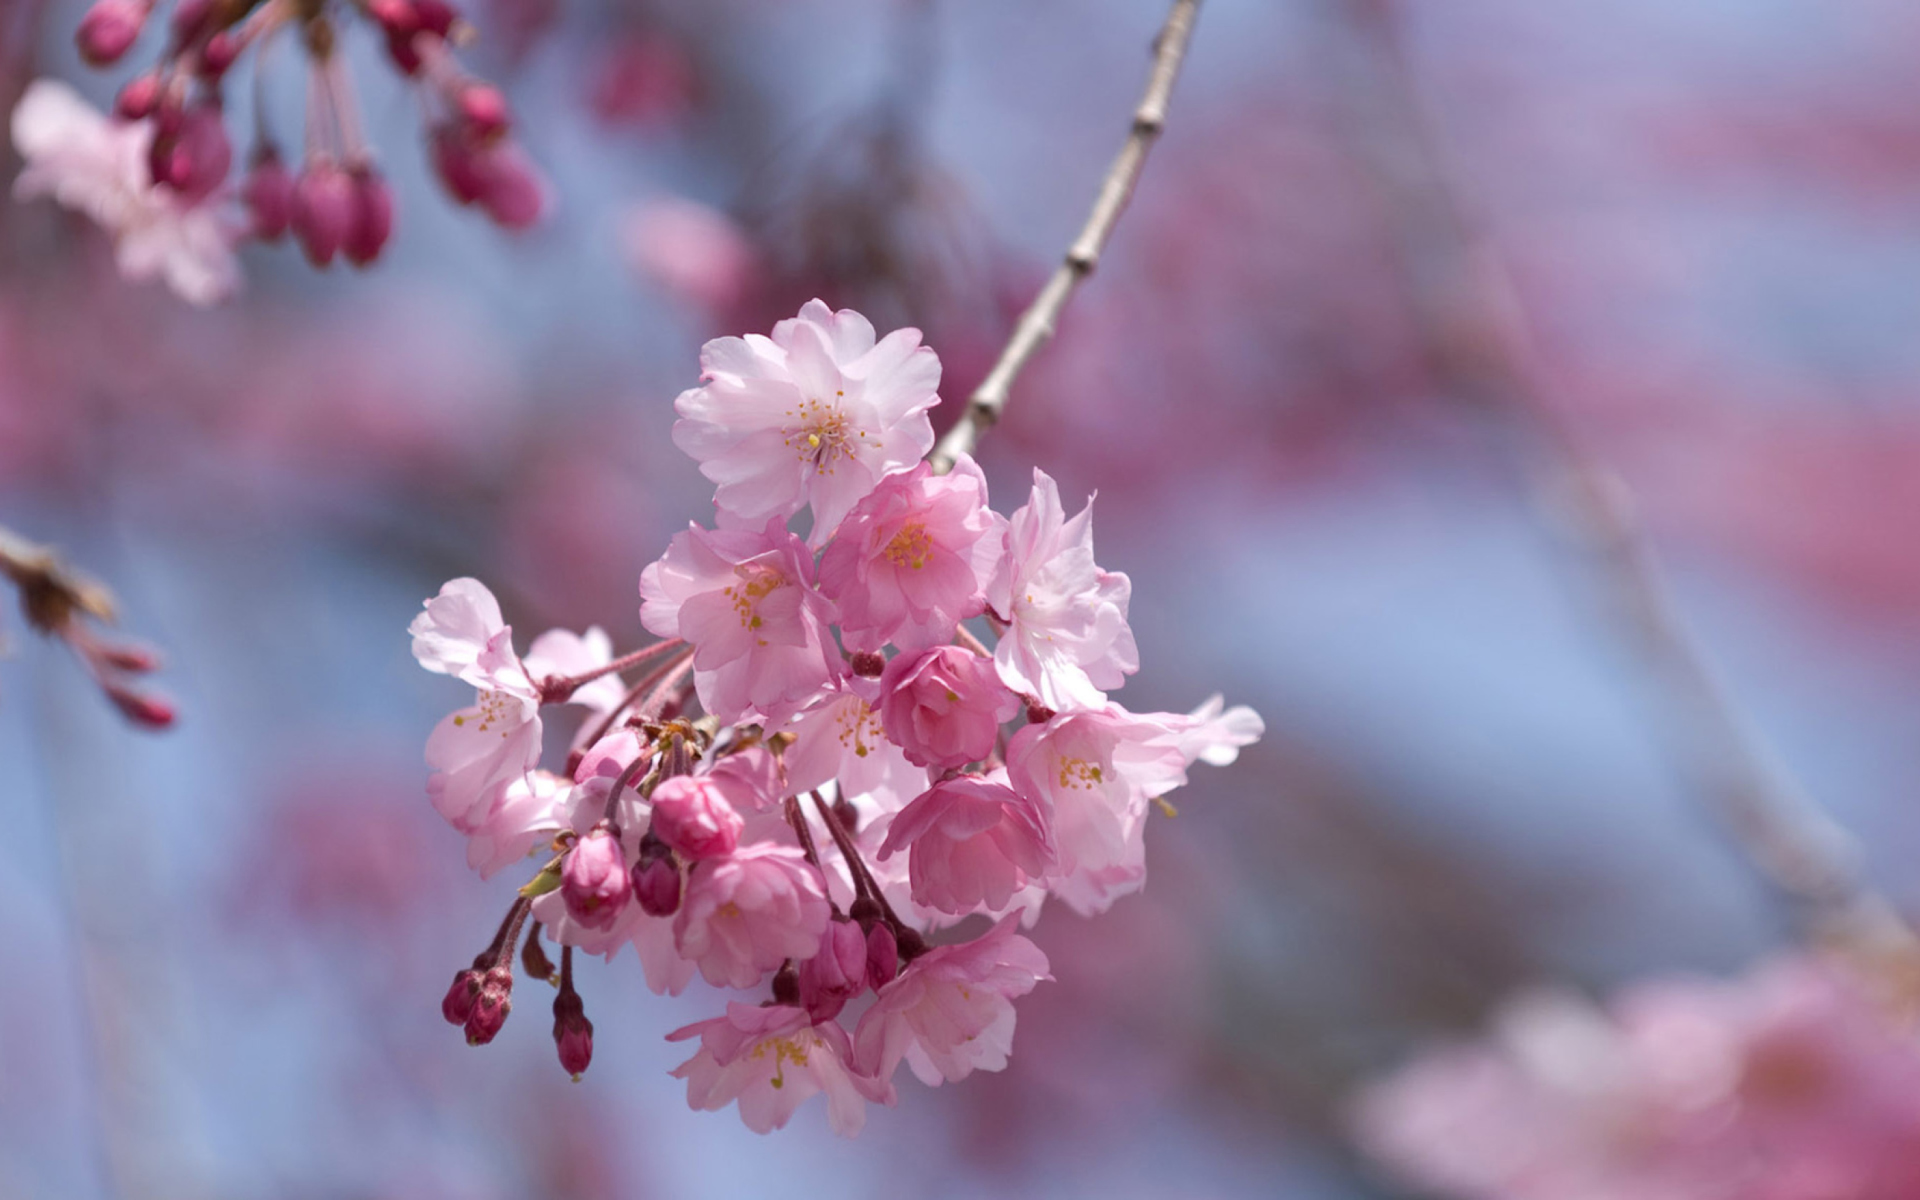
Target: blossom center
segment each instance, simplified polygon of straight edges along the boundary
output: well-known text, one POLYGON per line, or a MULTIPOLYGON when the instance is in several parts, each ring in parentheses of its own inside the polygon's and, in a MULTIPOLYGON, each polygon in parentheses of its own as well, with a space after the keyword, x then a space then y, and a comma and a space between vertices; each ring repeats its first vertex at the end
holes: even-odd
POLYGON ((1059 786, 1067 788, 1089 788, 1096 787, 1103 783, 1103 772, 1100 766, 1087 760, 1074 757, 1061 757, 1058 762, 1058 772, 1059 786))
MULTIPOLYGON (((486 733, 498 728, 502 738, 507 737, 513 728, 521 724, 521 708, 518 697, 505 692, 493 690, 480 690, 476 702, 477 714, 472 718, 475 732, 486 733)), ((471 719, 463 714, 453 716, 455 726, 465 727, 471 719)))
POLYGON ((895 565, 918 570, 925 568, 932 548, 932 539, 923 522, 912 522, 903 527, 890 541, 884 551, 886 558, 895 565))
POLYGON ((770 1083, 776 1089, 784 1087, 784 1067, 789 1064, 803 1068, 808 1061, 809 1047, 796 1037, 779 1037, 765 1040, 756 1045, 751 1054, 754 1059, 763 1060, 771 1053, 774 1059, 775 1071, 770 1083))
MULTIPOLYGON (((786 584, 786 579, 780 572, 764 566, 739 565, 733 569, 742 582, 723 588, 722 592, 731 602, 743 628, 759 631, 764 623, 758 611, 760 603, 766 597, 786 584)), ((759 638, 759 645, 768 644, 764 638, 759 638)))
POLYGON ((844 747, 850 748, 857 757, 865 758, 870 753, 870 744, 881 740, 881 721, 879 715, 863 700, 856 699, 843 709, 838 718, 840 728, 839 739, 844 747))
POLYGON ((833 475, 839 459, 852 457, 863 444, 870 444, 873 440, 867 431, 852 425, 837 403, 846 393, 837 390, 836 403, 830 404, 811 398, 805 400, 798 407, 785 410, 789 423, 782 428, 783 444, 796 451, 800 461, 811 464, 816 474, 833 475))

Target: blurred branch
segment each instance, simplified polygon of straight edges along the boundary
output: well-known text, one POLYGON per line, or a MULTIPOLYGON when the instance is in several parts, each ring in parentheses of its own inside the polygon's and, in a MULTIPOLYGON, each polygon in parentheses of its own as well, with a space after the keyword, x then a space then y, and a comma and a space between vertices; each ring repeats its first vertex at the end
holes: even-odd
POLYGON ((1394 183, 1404 232, 1425 238, 1422 262, 1410 265, 1416 302, 1424 307, 1434 371, 1453 392, 1512 418, 1530 440, 1531 503, 1542 520, 1596 576, 1620 635, 1641 660, 1674 727, 1672 742, 1699 796, 1768 882, 1807 914, 1814 932, 1841 938, 1850 946, 1920 972, 1920 941, 1859 874, 1849 837, 1815 804, 1764 747, 1737 712, 1684 627, 1661 577, 1624 483, 1593 456, 1554 402, 1532 355, 1516 293, 1487 237, 1474 226, 1440 138, 1419 101, 1392 0, 1350 0, 1357 24, 1375 43, 1384 65, 1382 91, 1406 144, 1386 164, 1408 168, 1394 183))
POLYGON ((1154 57, 1145 93, 1134 113, 1129 136, 1103 180, 1089 217, 1060 265, 1018 321, 1012 336, 989 373, 974 392, 961 419, 928 455, 936 474, 949 471, 960 454, 972 452, 983 430, 995 423, 1006 405, 1013 382, 1030 359, 1055 332, 1059 316, 1079 283, 1091 274, 1135 188, 1151 147, 1162 131, 1172 90, 1178 78, 1201 0, 1176 0, 1154 44, 1154 57))

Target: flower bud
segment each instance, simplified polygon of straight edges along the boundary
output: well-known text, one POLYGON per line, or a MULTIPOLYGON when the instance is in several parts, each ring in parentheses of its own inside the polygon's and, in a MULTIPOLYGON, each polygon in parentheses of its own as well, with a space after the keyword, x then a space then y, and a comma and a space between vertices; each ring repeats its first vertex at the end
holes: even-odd
POLYGON ((276 152, 270 148, 262 148, 256 155, 242 189, 243 199, 251 220, 251 230, 254 237, 266 242, 276 242, 284 236, 292 219, 295 192, 294 181, 281 162, 276 152))
POLYGON ((484 187, 477 200, 496 224, 509 229, 526 229, 538 221, 545 205, 544 188, 533 166, 515 146, 503 143, 487 153, 484 165, 484 187))
POLYGON ((342 247, 343 254, 356 266, 365 267, 377 259, 391 235, 393 224, 393 196, 387 184, 370 166, 358 166, 350 174, 353 199, 350 222, 342 247))
POLYGON ((483 980, 482 971, 470 968, 458 972, 442 1003, 442 1015, 449 1023, 455 1025, 465 1025, 473 1011, 483 980))
POLYGON ((223 30, 210 35, 202 50, 199 69, 201 77, 211 82, 216 82, 229 70, 240 53, 241 43, 231 32, 223 30))
POLYGON ((834 921, 830 925, 818 953, 801 966, 799 973, 799 999, 817 1021, 832 1020, 846 1003, 865 989, 867 980, 868 941, 857 924, 851 921, 834 921))
POLYGON ((81 20, 76 33, 76 42, 82 58, 90 65, 96 67, 109 66, 122 58, 138 39, 148 14, 147 6, 138 0, 98 0, 81 20))
POLYGON ((675 776, 662 781, 653 792, 650 832, 687 859, 696 860, 730 854, 737 848, 745 821, 721 793, 719 784, 710 776, 675 776))
POLYGON ((486 188, 486 180, 480 166, 480 155, 462 131, 451 125, 442 125, 431 133, 430 156, 435 172, 450 195, 460 204, 467 205, 475 203, 486 188))
POLYGON ((485 1045, 496 1036, 510 1013, 512 978, 510 967, 497 966, 487 970, 477 991, 464 1024, 469 1045, 485 1045))
POLYGON ((589 929, 605 930, 615 923, 633 895, 632 883, 620 842, 609 822, 602 821, 576 843, 563 862, 561 890, 569 915, 589 929))
POLYGON ((505 96, 496 88, 483 84, 469 84, 461 90, 456 101, 457 110, 468 134, 483 145, 495 142, 505 135, 511 124, 511 115, 505 96))
POLYGON ((457 9, 444 0, 415 0, 414 8, 419 28, 442 38, 449 36, 459 16, 457 9))
POLYGON ((132 643, 101 643, 96 646, 94 652, 99 660, 110 668, 131 673, 149 673, 159 668, 159 656, 150 648, 132 643))
POLYGON ((215 15, 216 0, 181 0, 174 10, 172 22, 172 31, 176 49, 183 48, 198 40, 207 33, 215 15))
POLYGON ((173 705, 163 698, 128 687, 115 681, 105 684, 104 689, 109 699, 127 719, 138 725, 155 730, 169 729, 176 721, 177 713, 173 705))
POLYGON ((866 938, 866 976, 868 981, 876 990, 891 982, 897 975, 900 963, 897 941, 890 926, 884 921, 877 921, 871 926, 866 938))
POLYGON ((329 265, 346 237, 353 219, 354 199, 352 184, 347 175, 328 159, 316 157, 303 171, 294 189, 291 228, 313 266, 324 268, 329 265))
POLYGON ((560 1063, 564 1069, 576 1082, 591 1063, 593 1024, 584 1016, 584 1003, 569 983, 556 998, 553 1008, 554 1018, 553 1034, 560 1063))
POLYGON ((642 840, 638 862, 632 874, 634 895, 644 911, 651 916, 664 917, 673 915, 680 907, 682 892, 681 873, 669 847, 650 831, 642 840))
POLYGON ((223 114, 216 102, 198 103, 181 113, 177 122, 165 119, 164 110, 149 152, 149 166, 154 183, 170 187, 189 203, 195 203, 211 194, 226 180, 232 161, 232 148, 226 133, 223 114))
POLYGON ((143 120, 152 115, 158 108, 162 92, 162 86, 157 74, 150 72, 136 77, 123 86, 117 96, 114 109, 115 115, 124 120, 133 121, 143 120))

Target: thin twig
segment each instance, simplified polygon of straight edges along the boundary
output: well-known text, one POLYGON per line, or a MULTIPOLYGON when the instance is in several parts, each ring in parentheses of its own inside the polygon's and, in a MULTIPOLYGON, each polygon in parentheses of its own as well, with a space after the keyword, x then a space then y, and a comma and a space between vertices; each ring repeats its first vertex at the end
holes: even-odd
POLYGON ((964 414, 927 457, 936 473, 946 473, 962 453, 971 453, 984 429, 995 423, 1006 406, 1014 380, 1041 346, 1054 334, 1060 315, 1079 283, 1092 273, 1136 186, 1150 149, 1164 128, 1167 107, 1190 40, 1201 0, 1176 0, 1154 44, 1154 58, 1144 96, 1135 111, 1128 138, 1106 174, 1088 218, 1062 262, 1021 317, 995 365, 971 396, 964 414))

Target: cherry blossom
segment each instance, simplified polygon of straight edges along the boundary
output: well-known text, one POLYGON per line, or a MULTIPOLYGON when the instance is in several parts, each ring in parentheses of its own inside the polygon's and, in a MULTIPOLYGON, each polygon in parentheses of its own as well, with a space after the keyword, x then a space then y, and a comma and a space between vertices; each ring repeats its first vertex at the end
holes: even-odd
POLYGON ((680 636, 694 646, 695 687, 705 708, 729 724, 756 717, 773 724, 801 706, 838 676, 837 664, 829 658, 831 606, 813 587, 813 561, 802 543, 774 520, 759 532, 734 529, 710 531, 695 525, 673 539, 665 556, 647 567, 641 577, 642 625, 662 637, 680 636))
POLYGON ((816 953, 828 922, 829 909, 818 870, 806 862, 799 851, 785 846, 762 844, 742 848, 736 855, 700 861, 693 869, 674 929, 681 954, 696 964, 705 980, 717 986, 751 987, 787 959, 806 960, 816 953))
POLYGON ((913 899, 920 904, 956 914, 1004 909, 1016 892, 1046 875, 1057 860, 1045 811, 1001 782, 969 775, 939 782, 895 817, 877 854, 883 859, 908 849, 913 899))
POLYGON ((710 776, 677 776, 661 781, 652 794, 652 832, 678 853, 692 861, 731 854, 737 846, 744 821, 726 797, 722 787, 710 776))
POLYGON ((988 605, 1008 627, 995 649, 995 662, 1008 686, 1057 711, 1095 707, 1105 702, 1104 690, 1121 687, 1125 677, 1138 669, 1137 649, 1126 618, 1132 584, 1125 574, 1105 572, 1094 561, 1092 541, 1092 501, 1071 519, 1066 518, 1054 480, 1036 468, 1030 501, 1012 515, 1006 537, 1006 552, 986 590, 988 605))
POLYGON ((830 694, 792 720, 789 730, 795 739, 783 756, 790 790, 800 794, 834 781, 842 794, 849 797, 878 796, 895 808, 926 788, 927 771, 910 763, 903 750, 886 736, 880 715, 863 696, 851 688, 830 694))
POLYGON ((1031 942, 1014 931, 1015 919, 1009 916, 974 941, 934 948, 907 965, 860 1019, 854 1039, 857 1061, 867 1073, 883 1082, 890 1081, 903 1058, 917 1077, 930 1086, 965 1078, 975 1070, 998 1071, 1007 1065, 1015 1024, 1013 1000, 1030 992, 1039 981, 1050 978, 1047 957, 1031 942))
POLYGON ((877 341, 870 322, 851 310, 834 311, 814 299, 795 318, 778 322, 770 336, 710 340, 701 350, 702 385, 678 396, 673 441, 698 462, 704 475, 718 485, 715 502, 726 523, 759 525, 771 517, 783 521, 810 504, 814 515, 810 546, 823 545, 852 507, 888 475, 909 468, 933 446, 928 409, 937 402, 940 362, 914 329, 900 329, 877 341))
POLYGON ((934 475, 926 463, 886 478, 852 509, 826 547, 820 563, 820 589, 838 603, 843 639, 850 649, 878 650, 889 641, 907 652, 949 642, 958 623, 985 610, 985 590, 1003 550, 1007 521, 987 507, 986 480, 970 457, 961 456, 947 475, 934 475))
POLYGON ((942 646, 912 656, 902 654, 891 661, 881 679, 883 723, 889 738, 898 745, 911 763, 935 769, 957 768, 989 757, 994 751, 1002 724, 1021 710, 1021 700, 1002 684, 992 661, 960 647, 942 646))
POLYGON ((588 929, 606 929, 614 925, 632 898, 632 885, 625 853, 610 823, 603 821, 578 841, 562 862, 561 894, 570 916, 588 929))
POLYGON ((741 1118, 748 1128, 762 1134, 784 1126, 801 1103, 818 1092, 826 1094, 830 1126, 841 1136, 855 1136, 864 1125, 866 1101, 891 1102, 891 1091, 851 1068, 848 1036, 837 1023, 817 1024, 804 1008, 776 1005, 764 1007, 730 1002, 724 1016, 686 1026, 668 1035, 670 1042, 700 1038, 700 1050, 672 1074, 688 1081, 688 1102, 695 1110, 716 1111, 737 1100, 741 1118))
POLYGON ((15 183, 15 196, 23 200, 48 195, 62 205, 85 214, 113 238, 119 272, 133 282, 161 279, 177 294, 192 304, 206 307, 237 292, 242 280, 232 248, 239 231, 230 227, 210 189, 191 196, 155 184, 147 165, 156 130, 150 120, 123 121, 98 112, 66 84, 43 79, 31 82, 11 114, 13 144, 27 164, 15 183))

